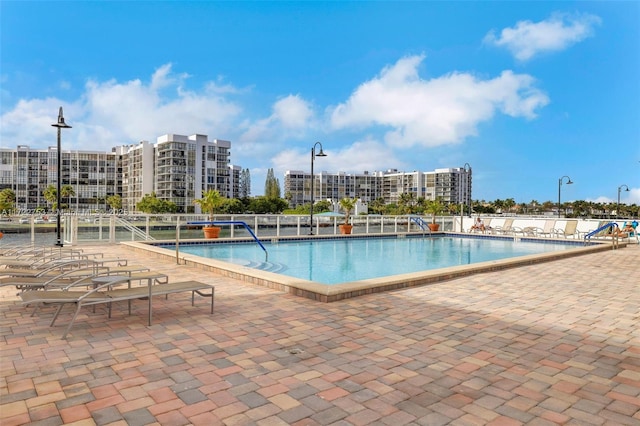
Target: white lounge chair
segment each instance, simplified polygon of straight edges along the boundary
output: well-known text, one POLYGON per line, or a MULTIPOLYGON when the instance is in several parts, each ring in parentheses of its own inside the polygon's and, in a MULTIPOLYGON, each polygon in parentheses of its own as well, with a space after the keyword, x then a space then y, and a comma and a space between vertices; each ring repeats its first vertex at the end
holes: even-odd
POLYGON ((554 236, 558 237, 569 238, 569 237, 574 238, 579 237, 579 233, 577 230, 578 220, 567 220, 564 228, 558 228, 554 230, 554 236))

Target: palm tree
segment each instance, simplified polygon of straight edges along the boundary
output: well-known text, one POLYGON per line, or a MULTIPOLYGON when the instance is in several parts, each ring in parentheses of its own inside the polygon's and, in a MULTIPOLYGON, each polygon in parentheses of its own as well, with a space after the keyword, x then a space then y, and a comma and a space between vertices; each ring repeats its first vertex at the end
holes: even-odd
POLYGON ((208 214, 210 221, 213 221, 214 216, 219 208, 224 204, 225 200, 217 190, 208 190, 203 194, 203 198, 194 200, 193 202, 200 205, 201 209, 204 213, 208 214))
POLYGON ((381 197, 374 200, 369 203, 369 209, 371 213, 383 214, 385 209, 385 203, 384 198, 381 197))
POLYGON ((440 214, 445 210, 445 206, 439 197, 433 200, 428 200, 426 203, 426 211, 432 215, 432 224, 436 224, 436 216, 440 214))
POLYGON ((58 211, 57 200, 57 190, 55 186, 54 185, 50 185, 44 190, 43 194, 44 198, 50 203, 52 204, 52 210, 56 211, 57 209, 58 211))
POLYGON ((61 187, 61 197, 66 198, 67 198, 67 209, 69 209, 70 203, 70 198, 75 195, 75 191, 71 185, 67 184, 61 187))
POLYGON ((349 220, 351 213, 351 212, 354 208, 357 202, 357 198, 353 198, 343 197, 339 202, 340 207, 344 210, 344 224, 347 225, 349 224, 349 220))
POLYGON ((504 201, 504 207, 508 210, 506 211, 511 212, 516 204, 514 199, 513 198, 509 198, 504 201))
POLYGON ((400 208, 401 213, 413 214, 415 203, 415 194, 412 192, 408 192, 406 193, 402 193, 399 198, 398 205, 400 208))
POLYGON ((349 219, 352 211, 357 203, 357 199, 355 198, 343 197, 339 202, 340 207, 344 210, 344 224, 340 225, 340 229, 341 233, 346 234, 351 234, 352 227, 349 223, 349 219))
POLYGON ((218 238, 221 228, 213 225, 214 216, 219 208, 225 203, 225 198, 216 190, 209 190, 204 193, 202 198, 194 200, 193 202, 200 205, 202 212, 207 213, 209 217, 210 224, 203 227, 203 231, 205 235, 205 238, 218 238))

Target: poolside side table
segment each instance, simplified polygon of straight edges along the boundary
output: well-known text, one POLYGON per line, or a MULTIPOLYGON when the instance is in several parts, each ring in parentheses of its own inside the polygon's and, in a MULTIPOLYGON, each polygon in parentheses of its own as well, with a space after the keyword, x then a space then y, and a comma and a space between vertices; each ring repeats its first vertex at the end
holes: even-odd
MULTIPOLYGON (((148 325, 152 325, 152 288, 153 282, 161 279, 168 280, 168 276, 166 274, 153 271, 145 271, 129 275, 109 275, 96 277, 92 279, 93 286, 109 286, 109 287, 120 284, 127 283, 129 289, 131 286, 131 281, 138 280, 147 280, 148 290, 148 325)), ((128 300, 129 315, 131 315, 131 300, 128 300)), ((109 318, 111 314, 111 307, 109 304, 109 318)))

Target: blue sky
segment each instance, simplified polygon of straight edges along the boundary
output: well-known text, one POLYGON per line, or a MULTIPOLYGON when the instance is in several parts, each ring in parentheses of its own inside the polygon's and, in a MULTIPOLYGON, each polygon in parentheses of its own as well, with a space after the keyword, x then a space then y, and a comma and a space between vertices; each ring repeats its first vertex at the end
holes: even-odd
POLYGON ((285 170, 309 170, 311 147, 319 140, 328 156, 316 159, 314 170, 357 172, 393 169, 409 171, 472 165, 474 199, 490 200, 512 198, 519 202, 557 200, 558 180, 566 174, 575 184, 562 186, 562 200, 616 201, 619 187, 626 184, 631 190, 621 192, 621 202, 640 203, 640 1, 532 2, 210 2, 0 1, 0 146, 43 148, 56 144, 55 123, 59 106, 63 106, 66 120, 74 128, 63 132, 63 149, 95 150, 147 140, 154 142, 162 133, 199 134, 232 141, 232 163, 251 170, 252 195, 261 195, 267 170, 272 167, 283 185, 285 170))

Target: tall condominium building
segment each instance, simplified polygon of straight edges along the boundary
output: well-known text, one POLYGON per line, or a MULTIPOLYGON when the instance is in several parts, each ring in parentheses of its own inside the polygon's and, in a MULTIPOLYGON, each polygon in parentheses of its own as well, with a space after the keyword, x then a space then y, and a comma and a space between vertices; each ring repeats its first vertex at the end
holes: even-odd
MULTIPOLYGON (((218 190, 223 196, 231 198, 239 193, 239 183, 240 167, 230 165, 230 142, 223 140, 208 141, 206 134, 188 136, 168 134, 159 137, 153 146, 148 141, 114 147, 111 152, 83 151, 62 151, 61 186, 70 185, 75 193, 60 202, 73 210, 109 210, 106 198, 113 195, 122 196, 122 209, 135 213, 137 204, 144 195, 156 192, 156 197, 176 203, 179 212, 197 212, 193 200, 201 198, 203 193, 210 189, 218 190)), ((15 149, 0 149, 0 189, 10 188, 16 193, 16 208, 25 212, 51 208, 44 196, 45 189, 52 185, 57 188, 57 148, 31 149, 25 145, 15 149)))
POLYGON ((223 197, 233 198, 238 192, 239 167, 230 165, 230 141, 218 140, 209 141, 206 135, 197 134, 189 136, 173 134, 167 134, 157 138, 156 144, 152 146, 145 140, 136 145, 124 146, 115 148, 121 157, 123 173, 123 207, 134 212, 136 203, 145 195, 153 191, 159 199, 167 200, 176 204, 179 212, 200 212, 192 200, 200 198, 208 190, 218 190, 223 197))
MULTIPOLYGON (((84 209, 105 209, 106 197, 117 194, 121 191, 118 156, 114 153, 91 151, 74 151, 61 151, 61 185, 71 185, 74 194, 61 199, 61 203, 76 211, 84 209)), ((11 188, 16 194, 16 208, 25 212, 33 211, 37 209, 50 207, 44 196, 45 190, 52 185, 57 188, 57 147, 50 147, 46 149, 33 149, 22 145, 14 149, 0 148, 0 189, 11 188)))
POLYGON ((113 152, 117 154, 120 164, 122 187, 120 194, 122 198, 122 206, 123 210, 132 212, 136 210, 135 206, 137 202, 141 200, 144 195, 149 194, 154 191, 155 171, 153 166, 155 153, 154 148, 148 141, 142 141, 136 145, 122 146, 113 148, 113 152))
POLYGON ((313 201, 330 199, 335 201, 345 197, 357 198, 366 203, 381 198, 387 203, 397 203, 402 194, 411 193, 417 198, 432 200, 438 198, 447 203, 462 203, 469 206, 471 202, 472 173, 470 168, 449 168, 426 172, 415 171, 411 172, 400 172, 396 170, 378 171, 371 173, 351 174, 343 172, 331 173, 325 171, 314 174, 314 194, 311 198, 311 174, 301 171, 285 171, 284 193, 292 208, 313 201))

